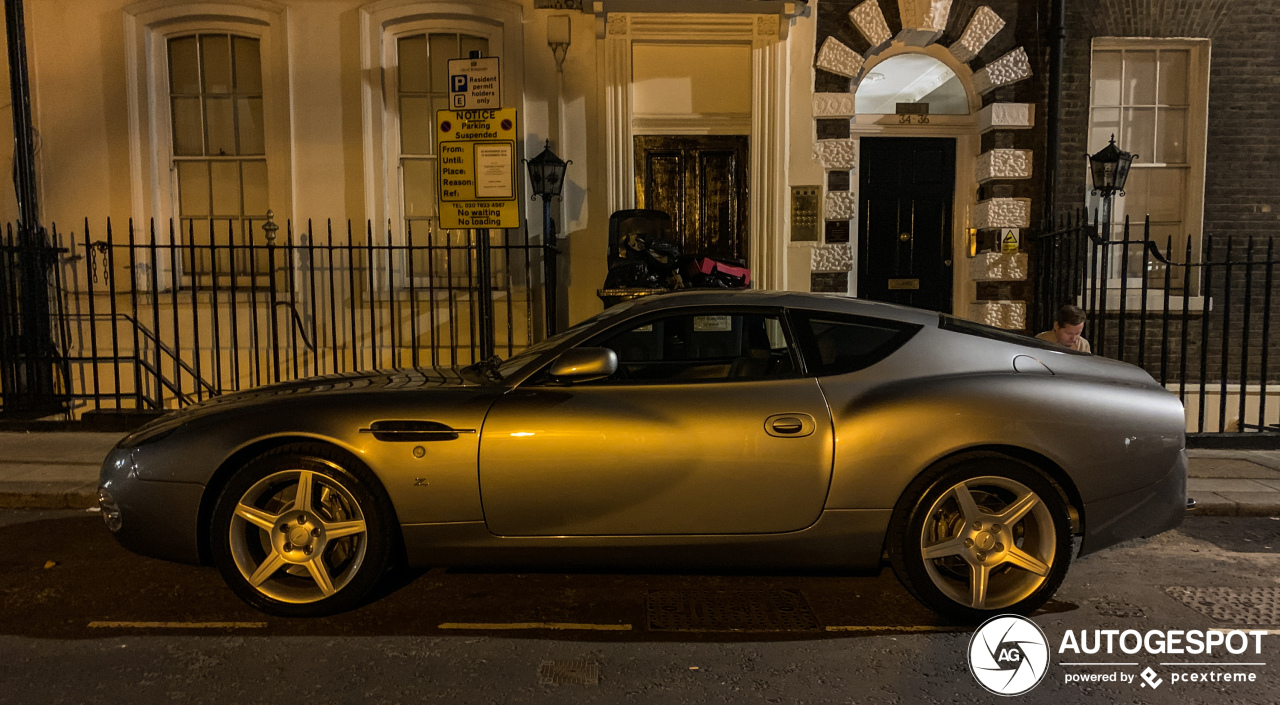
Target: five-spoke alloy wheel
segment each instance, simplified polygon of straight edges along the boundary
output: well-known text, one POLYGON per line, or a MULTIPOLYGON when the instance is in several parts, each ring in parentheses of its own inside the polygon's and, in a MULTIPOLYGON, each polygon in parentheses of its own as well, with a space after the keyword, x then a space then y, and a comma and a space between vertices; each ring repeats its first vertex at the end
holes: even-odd
POLYGON ((354 608, 376 584, 388 564, 395 526, 390 502, 367 470, 329 447, 293 444, 260 456, 239 469, 223 490, 214 509, 211 536, 211 553, 226 582, 238 596, 257 609, 279 616, 316 616, 354 608))
POLYGON ((1035 468, 1014 459, 993 453, 966 457, 926 472, 909 487, 893 516, 889 537, 890 560, 901 583, 928 607, 953 619, 977 622, 999 613, 1030 613, 1048 600, 1060 585, 1071 559, 1071 527, 1066 504, 1058 488, 1035 468))

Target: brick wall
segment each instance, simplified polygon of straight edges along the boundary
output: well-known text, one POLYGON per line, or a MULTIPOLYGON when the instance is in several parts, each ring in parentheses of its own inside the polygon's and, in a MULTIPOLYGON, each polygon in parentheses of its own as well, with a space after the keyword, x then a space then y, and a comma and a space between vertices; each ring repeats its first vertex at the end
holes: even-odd
MULTIPOLYGON (((1204 219, 1203 233, 1215 237, 1213 250, 1206 255, 1212 261, 1226 261, 1228 240, 1232 246, 1230 261, 1243 261, 1252 236, 1256 260, 1264 259, 1267 241, 1280 235, 1280 48, 1280 11, 1272 0, 1149 0, 1141 14, 1130 0, 1072 0, 1067 3, 1068 44, 1065 56, 1061 164, 1056 196, 1061 209, 1081 206, 1088 183, 1086 162, 1091 40, 1095 37, 1190 37, 1211 39, 1204 219)), ((1261 316, 1265 286, 1259 266, 1246 275, 1242 266, 1231 276, 1211 280, 1208 293, 1213 303, 1209 326, 1215 333, 1208 349, 1211 381, 1219 376, 1225 352, 1228 379, 1238 380, 1244 332, 1242 311, 1247 283, 1251 278, 1254 310, 1261 316), (1232 300, 1225 351, 1221 335, 1228 286, 1232 300)), ((1246 377, 1257 380, 1262 342, 1260 324, 1256 318, 1247 343, 1252 361, 1246 377)), ((1272 325, 1267 343, 1273 359, 1280 355, 1280 326, 1272 325)), ((1280 305, 1280 295, 1273 291, 1273 302, 1280 305)), ((1193 330, 1195 346, 1201 342, 1193 330)))

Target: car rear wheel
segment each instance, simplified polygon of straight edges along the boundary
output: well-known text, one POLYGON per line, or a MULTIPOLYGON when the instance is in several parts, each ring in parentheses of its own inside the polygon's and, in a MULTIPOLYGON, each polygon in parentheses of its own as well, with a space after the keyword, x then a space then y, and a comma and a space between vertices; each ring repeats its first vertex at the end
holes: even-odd
POLYGON ((1043 605, 1059 587, 1069 567, 1072 543, 1068 508, 1056 486, 1034 467, 1002 455, 971 456, 926 472, 911 485, 894 513, 888 538, 891 564, 900 581, 919 601, 947 618, 976 623, 1001 613, 1028 614, 1043 605))
POLYGON ((263 612, 286 617, 318 616, 347 610, 360 604, 377 583, 389 563, 395 532, 394 511, 375 479, 366 469, 332 448, 308 444, 282 447, 250 461, 231 478, 219 497, 212 516, 211 553, 228 586, 244 601, 263 612))

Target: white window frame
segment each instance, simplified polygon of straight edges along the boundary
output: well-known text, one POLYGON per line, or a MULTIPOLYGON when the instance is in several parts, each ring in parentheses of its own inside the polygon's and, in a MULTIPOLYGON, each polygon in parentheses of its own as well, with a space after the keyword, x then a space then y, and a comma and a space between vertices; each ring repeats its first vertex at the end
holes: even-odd
POLYGON ((274 3, 252 0, 233 2, 183 2, 179 0, 153 0, 125 7, 125 27, 132 212, 137 223, 144 224, 154 218, 157 242, 169 242, 169 221, 178 219, 176 170, 173 158, 168 56, 168 39, 198 33, 227 33, 259 39, 263 85, 264 140, 268 177, 268 203, 279 222, 292 217, 292 162, 285 7, 274 3))
MULTIPOLYGON (((1203 232, 1211 39, 1199 38, 1094 37, 1090 50, 1089 111, 1086 126, 1086 137, 1092 133, 1093 121, 1094 54, 1099 51, 1188 50, 1187 82, 1187 179, 1183 201, 1183 226, 1192 244, 1192 261, 1201 261, 1203 252, 1203 232)), ((1198 269, 1186 273, 1187 294, 1193 296, 1190 308, 1198 310, 1205 305, 1200 291, 1201 280, 1198 269)), ((1107 288, 1115 290, 1115 296, 1108 295, 1107 309, 1119 308, 1119 292, 1122 277, 1110 277, 1107 288)), ((1141 306, 1140 297, 1135 291, 1141 287, 1141 277, 1129 277, 1128 286, 1131 292, 1128 307, 1141 306)), ((1141 238, 1142 221, 1131 220, 1130 238, 1141 238)), ((1090 194, 1091 183, 1086 183, 1085 206, 1096 207, 1097 198, 1090 194)), ((1169 306, 1181 308, 1182 296, 1174 296, 1169 306)), ((1154 306, 1148 301, 1147 310, 1163 307, 1163 295, 1158 295, 1159 303, 1154 306)), ((1136 163, 1131 169, 1149 168, 1136 163)), ((1175 252, 1175 262, 1181 253, 1175 252)))
MULTIPOLYGON (((362 55, 362 92, 366 219, 378 224, 390 224, 388 234, 378 227, 373 228, 375 241, 390 235, 393 243, 405 242, 400 172, 400 129, 398 107, 397 41, 400 37, 423 33, 454 32, 486 37, 492 54, 500 57, 501 85, 501 105, 520 109, 518 130, 523 130, 523 30, 521 6, 507 0, 382 0, 360 8, 362 55)), ((415 234, 415 244, 426 241, 415 234)))

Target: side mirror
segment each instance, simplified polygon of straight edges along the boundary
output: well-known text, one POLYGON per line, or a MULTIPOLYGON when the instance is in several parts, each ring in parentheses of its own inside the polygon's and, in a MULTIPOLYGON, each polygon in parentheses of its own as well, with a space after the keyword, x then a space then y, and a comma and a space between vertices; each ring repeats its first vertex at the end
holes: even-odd
POLYGON ((568 350, 553 362, 549 370, 550 377, 558 381, 569 382, 584 382, 607 378, 616 372, 618 367, 617 354, 611 349, 603 347, 585 347, 568 350))

